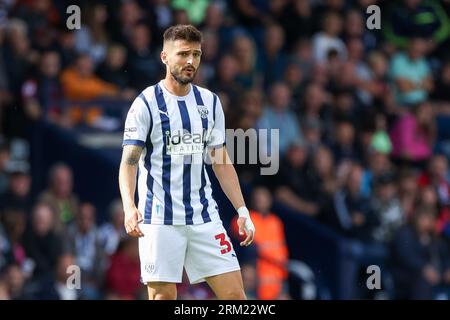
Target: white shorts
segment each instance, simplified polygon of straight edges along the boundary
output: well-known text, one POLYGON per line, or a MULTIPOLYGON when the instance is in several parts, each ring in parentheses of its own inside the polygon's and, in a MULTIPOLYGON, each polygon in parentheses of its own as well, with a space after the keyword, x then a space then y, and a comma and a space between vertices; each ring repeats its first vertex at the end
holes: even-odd
POLYGON ((159 282, 182 283, 183 265, 191 284, 203 282, 208 277, 234 271, 241 270, 231 242, 220 220, 202 224, 190 225, 168 225, 140 224, 139 226, 144 235, 139 240, 139 248, 141 275, 141 280, 145 285, 149 282, 159 282))

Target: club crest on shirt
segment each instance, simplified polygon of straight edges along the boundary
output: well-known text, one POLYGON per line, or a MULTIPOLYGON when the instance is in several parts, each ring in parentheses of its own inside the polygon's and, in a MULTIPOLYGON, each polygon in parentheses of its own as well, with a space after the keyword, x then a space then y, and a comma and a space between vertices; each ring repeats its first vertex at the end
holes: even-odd
POLYGON ((203 119, 207 119, 208 115, 208 108, 204 106, 199 105, 198 104, 197 109, 201 118, 203 119))

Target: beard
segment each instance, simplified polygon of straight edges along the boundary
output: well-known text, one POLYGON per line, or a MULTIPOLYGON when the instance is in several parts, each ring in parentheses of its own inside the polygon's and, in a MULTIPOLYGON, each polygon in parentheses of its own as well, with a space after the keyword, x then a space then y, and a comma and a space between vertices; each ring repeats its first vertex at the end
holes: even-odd
POLYGON ((191 77, 181 75, 184 69, 179 70, 181 71, 170 70, 170 72, 172 76, 178 83, 182 85, 186 85, 192 82, 195 77, 197 71, 195 68, 193 74, 191 77))

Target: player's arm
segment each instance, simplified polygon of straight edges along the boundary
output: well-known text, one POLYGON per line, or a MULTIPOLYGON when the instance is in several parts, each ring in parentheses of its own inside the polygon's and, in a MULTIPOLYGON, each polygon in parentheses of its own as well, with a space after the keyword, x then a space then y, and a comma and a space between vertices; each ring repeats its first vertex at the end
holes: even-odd
POLYGON ((237 221, 239 228, 239 234, 243 235, 245 230, 246 236, 245 240, 241 242, 241 246, 249 246, 253 241, 255 232, 255 228, 250 218, 249 212, 245 205, 237 175, 233 165, 230 160, 225 146, 218 148, 211 148, 209 154, 212 161, 212 167, 223 191, 239 214, 239 217, 237 221))
POLYGON ((123 149, 119 172, 119 186, 125 214, 124 224, 128 235, 135 237, 140 237, 144 235, 137 224, 142 221, 142 215, 135 206, 134 197, 136 186, 136 179, 138 164, 143 148, 143 147, 136 145, 125 145, 123 149))

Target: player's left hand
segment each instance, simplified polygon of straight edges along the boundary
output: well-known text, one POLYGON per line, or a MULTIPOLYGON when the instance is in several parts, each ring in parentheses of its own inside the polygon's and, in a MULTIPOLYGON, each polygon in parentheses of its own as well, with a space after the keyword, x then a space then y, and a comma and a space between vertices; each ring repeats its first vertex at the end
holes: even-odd
POLYGON ((247 208, 243 207, 238 210, 239 216, 238 220, 237 218, 237 223, 239 228, 239 232, 240 236, 245 234, 246 236, 245 240, 240 243, 241 246, 248 246, 253 242, 255 233, 255 228, 248 211, 247 208))

